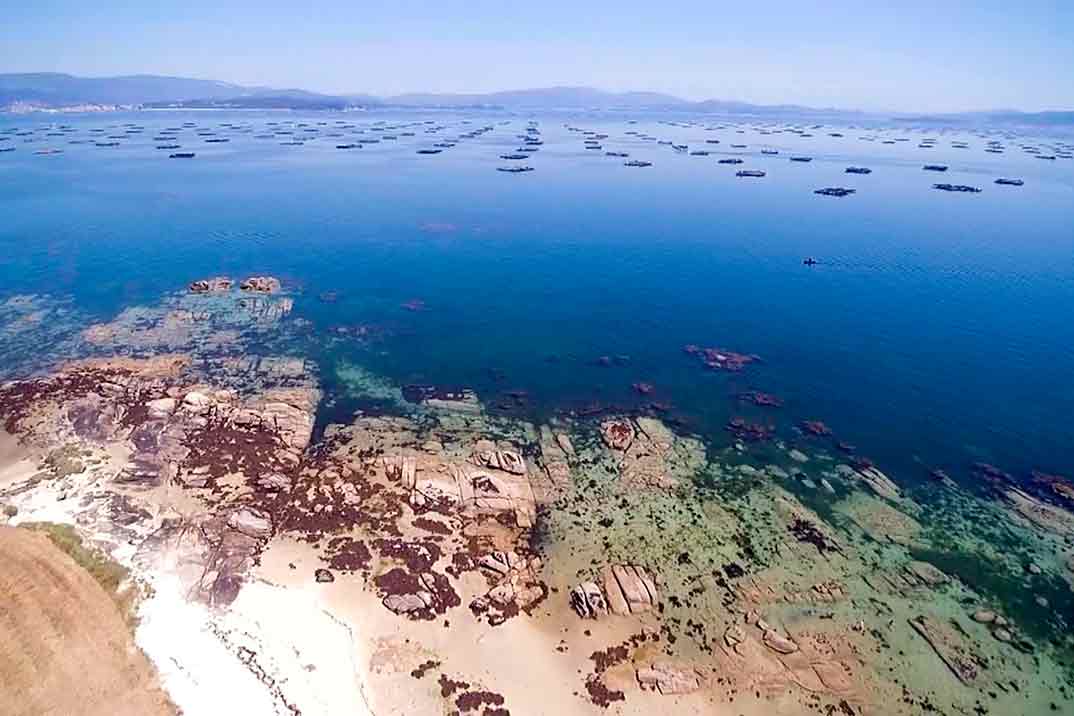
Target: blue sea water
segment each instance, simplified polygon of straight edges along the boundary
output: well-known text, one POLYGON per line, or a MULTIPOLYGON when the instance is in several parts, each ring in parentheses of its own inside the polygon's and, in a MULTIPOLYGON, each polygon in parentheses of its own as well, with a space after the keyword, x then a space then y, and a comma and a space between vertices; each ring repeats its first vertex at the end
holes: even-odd
POLYGON ((317 356, 331 392, 335 365, 353 360, 400 382, 471 386, 490 402, 512 389, 529 393, 525 410, 541 416, 590 404, 668 403, 672 414, 719 446, 733 439, 722 428, 734 414, 772 422, 786 435, 803 419, 819 419, 894 476, 912 482, 938 467, 967 480, 972 462, 986 461, 1022 477, 1034 469, 1074 476, 1074 160, 1041 161, 1018 147, 1052 145, 1051 138, 947 131, 904 125, 825 127, 807 137, 710 117, 635 118, 599 114, 401 113, 298 115, 289 113, 164 112, 63 117, 0 117, 0 128, 35 129, 29 138, 2 133, 17 150, 0 154, 0 297, 36 292, 66 297, 100 320, 211 275, 274 274, 297 292, 295 312, 326 336, 336 325, 375 325, 377 340, 336 345, 317 356), (336 121, 364 127, 431 121, 446 128, 432 136, 419 123, 414 136, 337 151, 336 121), (709 371, 681 350, 688 343, 760 355, 762 362, 732 374, 709 371), (74 136, 130 121, 146 128, 109 149, 46 136, 45 124, 71 124, 74 136), (169 161, 153 136, 184 121, 215 128, 229 143, 208 145, 188 127, 176 141, 197 158, 169 161), (527 161, 536 171, 515 175, 495 171, 532 118, 546 143, 527 161), (307 123, 303 147, 254 137, 272 129, 268 122, 307 123), (747 388, 774 393, 787 402, 780 410, 746 407, 734 396, 747 388), (487 124, 494 130, 429 157, 414 151, 487 124), (715 153, 694 157, 625 132, 638 131, 715 153), (587 150, 565 123, 607 134, 602 151, 587 150), (935 181, 980 186, 980 194, 955 194, 931 189, 935 181), (654 166, 630 169, 606 150, 624 151, 654 166), (858 192, 846 198, 816 196, 815 188, 849 186, 858 192), (764 169, 764 179, 736 179, 739 169, 764 169), (655 393, 642 398, 630 386, 639 381, 653 384, 655 393), (944 175, 922 171, 925 162, 951 165, 944 175), (1023 178, 1024 187, 996 186, 1000 176, 1023 178), (1003 140, 1005 154, 985 153, 987 140, 1003 140), (873 168, 870 175, 844 174, 850 164, 873 168), (249 134, 218 126, 223 121, 253 128, 249 134), (717 164, 730 155, 745 159, 741 166, 717 164), (924 136, 939 140, 931 150, 917 146, 924 136), (815 157, 809 164, 788 161, 796 153, 815 157), (33 151, 52 146, 64 153, 38 156, 33 151), (328 290, 339 293, 334 303, 318 300, 328 290), (417 300, 424 309, 410 312, 401 305, 417 300), (628 357, 605 367, 600 356, 628 357))

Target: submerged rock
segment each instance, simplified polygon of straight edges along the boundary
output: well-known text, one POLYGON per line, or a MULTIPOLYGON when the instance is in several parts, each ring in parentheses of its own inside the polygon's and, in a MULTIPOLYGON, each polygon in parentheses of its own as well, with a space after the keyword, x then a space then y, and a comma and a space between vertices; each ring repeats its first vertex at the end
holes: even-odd
POLYGON ((600 425, 601 436, 607 446, 615 450, 624 451, 628 449, 634 440, 635 434, 634 428, 628 420, 608 420, 600 425))

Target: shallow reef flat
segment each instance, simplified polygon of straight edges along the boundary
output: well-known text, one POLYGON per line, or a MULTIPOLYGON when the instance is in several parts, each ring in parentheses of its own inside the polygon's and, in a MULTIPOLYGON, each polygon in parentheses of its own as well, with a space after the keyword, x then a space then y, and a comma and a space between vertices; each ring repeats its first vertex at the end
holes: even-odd
MULTIPOLYGON (((65 522, 125 566, 143 591, 135 640, 158 669, 160 682, 182 713, 335 714, 646 714, 956 714, 1071 713, 1074 504, 1068 482, 1051 475, 1023 487, 989 466, 979 467, 984 487, 975 493, 941 478, 909 489, 879 467, 834 451, 825 425, 813 422, 791 438, 713 445, 650 415, 615 412, 533 421, 494 412, 470 389, 399 386, 355 362, 332 365, 331 383, 364 408, 324 420, 325 367, 300 350, 310 340, 286 288, 266 276, 255 281, 205 280, 149 306, 131 307, 106 323, 72 320, 33 374, 0 385, 0 502, 8 524, 65 522)), ((23 317, 61 305, 38 296, 5 304, 0 330, 17 331, 27 346, 57 330, 57 323, 23 317)))

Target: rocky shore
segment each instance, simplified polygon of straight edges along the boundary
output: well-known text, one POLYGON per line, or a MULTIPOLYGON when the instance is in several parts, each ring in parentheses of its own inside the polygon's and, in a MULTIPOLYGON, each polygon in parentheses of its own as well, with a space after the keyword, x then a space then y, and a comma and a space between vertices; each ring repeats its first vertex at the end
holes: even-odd
MULTIPOLYGON (((130 569, 134 581, 147 585, 136 636, 175 704, 186 714, 225 712, 293 714, 641 714, 656 711, 707 714, 985 714, 1069 712, 1073 673, 1066 615, 1074 583, 1074 488, 1058 476, 1041 476, 1030 491, 991 471, 991 499, 938 480, 921 494, 863 460, 847 458, 824 423, 806 422, 793 443, 745 420, 730 427, 737 443, 720 450, 653 417, 628 413, 559 419, 541 425, 490 411, 472 390, 395 385, 357 366, 340 367, 338 376, 352 391, 392 410, 358 412, 338 424, 317 426, 323 383, 313 362, 285 350, 299 326, 286 288, 273 277, 219 278, 200 280, 155 306, 129 308, 108 322, 85 326, 62 344, 47 370, 0 385, 0 502, 9 525, 41 520, 68 523, 130 569)), ((709 370, 740 372, 760 358, 716 348, 685 347, 709 370)), ((5 332, 31 312, 51 310, 42 299, 26 299, 1 316, 5 332)), ((783 404, 774 396, 752 390, 741 399, 767 409, 783 404)))

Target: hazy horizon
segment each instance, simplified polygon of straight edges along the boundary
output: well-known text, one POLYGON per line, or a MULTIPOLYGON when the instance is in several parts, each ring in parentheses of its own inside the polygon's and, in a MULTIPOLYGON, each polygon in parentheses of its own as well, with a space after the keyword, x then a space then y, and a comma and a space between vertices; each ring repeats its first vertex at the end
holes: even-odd
POLYGON ((333 0, 299 16, 281 3, 240 2, 226 9, 198 0, 180 6, 124 8, 98 3, 91 17, 73 0, 55 0, 38 5, 13 7, 7 13, 8 38, 0 50, 0 72, 61 72, 81 76, 152 74, 211 79, 240 84, 303 89, 330 94, 481 93, 537 87, 587 86, 615 92, 640 91, 662 92, 690 100, 710 99, 879 111, 936 112, 1001 109, 1040 111, 1074 107, 1074 72, 1056 73, 1055 68, 1074 66, 1074 44, 1067 41, 1074 26, 1074 7, 1041 1, 1026 3, 1014 18, 1000 2, 952 3, 939 7, 915 0, 898 9, 862 7, 842 0, 812 10, 781 0, 758 7, 715 8, 692 0, 675 12, 635 2, 589 4, 584 11, 558 0, 536 7, 505 9, 486 1, 429 5, 413 2, 356 9, 333 0))

